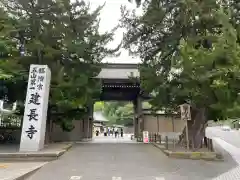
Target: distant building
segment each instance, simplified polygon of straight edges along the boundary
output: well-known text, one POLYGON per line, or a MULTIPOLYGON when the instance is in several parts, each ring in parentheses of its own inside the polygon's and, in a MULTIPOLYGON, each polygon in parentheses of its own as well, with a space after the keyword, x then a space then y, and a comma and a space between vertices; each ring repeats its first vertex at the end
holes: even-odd
POLYGON ((102 112, 101 111, 97 111, 93 113, 93 124, 94 128, 93 129, 95 133, 98 129, 101 133, 103 131, 103 127, 105 126, 108 121, 104 116, 102 112))

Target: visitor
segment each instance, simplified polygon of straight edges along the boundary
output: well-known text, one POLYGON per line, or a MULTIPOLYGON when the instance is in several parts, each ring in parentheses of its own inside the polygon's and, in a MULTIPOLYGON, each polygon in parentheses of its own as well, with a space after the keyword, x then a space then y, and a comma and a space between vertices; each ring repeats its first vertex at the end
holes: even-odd
POLYGON ((117 128, 118 134, 118 138, 120 135, 119 128, 117 128))
POLYGON ((104 136, 107 136, 107 129, 108 128, 104 127, 104 136))
POLYGON ((96 132, 96 136, 99 136, 99 130, 97 128, 96 132))
POLYGON ((118 135, 118 128, 115 127, 114 129, 115 137, 116 139, 118 135))
POLYGON ((121 130, 121 137, 123 137, 123 128, 121 128, 120 132, 121 130))
POLYGON ((113 137, 114 133, 114 127, 112 127, 111 130, 111 134, 113 137))

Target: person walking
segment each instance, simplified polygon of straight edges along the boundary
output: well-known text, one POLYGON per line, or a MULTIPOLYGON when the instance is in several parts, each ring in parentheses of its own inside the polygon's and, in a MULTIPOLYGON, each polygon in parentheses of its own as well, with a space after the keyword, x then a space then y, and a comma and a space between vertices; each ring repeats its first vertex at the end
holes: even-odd
POLYGON ((118 135, 118 139, 120 135, 120 129, 119 128, 117 129, 118 135))
POLYGON ((114 134, 114 126, 113 128, 112 126, 111 131, 112 137, 114 134))
POLYGON ((116 139, 118 135, 118 128, 115 127, 114 129, 115 137, 116 139))
POLYGON ((108 128, 104 127, 104 136, 107 136, 107 129, 108 128))
POLYGON ((113 129, 114 128, 110 127, 110 135, 113 136, 113 129))
POLYGON ((99 136, 99 130, 97 128, 96 132, 96 136, 99 136))
POLYGON ((123 128, 121 128, 120 133, 121 133, 121 137, 123 137, 123 128))
POLYGON ((108 127, 108 136, 110 136, 110 127, 108 127))

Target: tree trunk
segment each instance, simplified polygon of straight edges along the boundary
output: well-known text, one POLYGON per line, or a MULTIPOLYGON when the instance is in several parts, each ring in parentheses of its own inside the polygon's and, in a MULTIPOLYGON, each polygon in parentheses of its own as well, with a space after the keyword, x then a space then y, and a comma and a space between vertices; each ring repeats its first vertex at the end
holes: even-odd
MULTIPOLYGON (((207 122, 207 119, 205 114, 206 112, 204 108, 201 108, 197 109, 191 109, 192 116, 192 120, 190 121, 188 121, 188 128, 189 144, 190 148, 191 148, 194 150, 201 148, 202 143, 205 136, 205 130, 207 122)), ((185 145, 186 147, 186 126, 180 136, 179 144, 185 145)))

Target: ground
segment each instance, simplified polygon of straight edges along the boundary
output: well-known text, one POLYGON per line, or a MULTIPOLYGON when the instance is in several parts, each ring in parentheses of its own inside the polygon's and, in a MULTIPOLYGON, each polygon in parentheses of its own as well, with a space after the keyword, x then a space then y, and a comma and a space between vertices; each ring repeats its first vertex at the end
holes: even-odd
POLYGON ((68 180, 73 179, 90 180, 110 180, 115 178, 115 180, 184 180, 202 180, 211 179, 219 175, 236 167, 237 165, 229 156, 225 162, 215 162, 172 159, 165 156, 161 151, 150 144, 145 144, 129 143, 123 140, 117 140, 112 137, 107 137, 111 143, 104 143, 104 137, 99 137, 103 141, 94 141, 100 143, 83 143, 75 144, 72 149, 58 160, 49 163, 39 170, 32 176, 27 179, 30 180, 38 180, 49 179, 68 180), (121 141, 121 143, 116 143, 117 141, 121 141))

